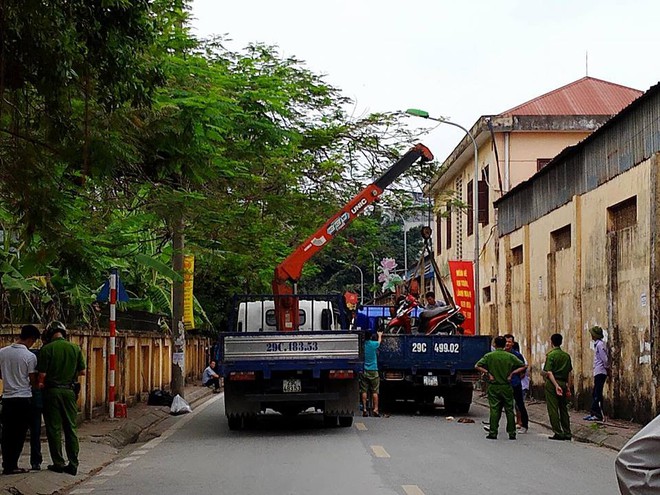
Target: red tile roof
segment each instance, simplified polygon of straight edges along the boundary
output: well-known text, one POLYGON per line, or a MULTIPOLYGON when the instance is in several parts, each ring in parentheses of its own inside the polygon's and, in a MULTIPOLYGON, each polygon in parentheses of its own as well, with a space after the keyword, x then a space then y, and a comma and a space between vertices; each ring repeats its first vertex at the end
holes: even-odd
POLYGON ((615 115, 626 107, 634 100, 643 94, 642 91, 590 77, 585 77, 508 110, 500 114, 501 116, 528 115, 615 115))

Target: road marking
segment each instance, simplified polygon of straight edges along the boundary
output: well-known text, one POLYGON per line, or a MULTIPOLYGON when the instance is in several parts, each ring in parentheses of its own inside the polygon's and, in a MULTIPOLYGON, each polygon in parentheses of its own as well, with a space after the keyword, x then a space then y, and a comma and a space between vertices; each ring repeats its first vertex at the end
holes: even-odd
POLYGON ((119 473, 121 471, 119 470, 105 470, 100 473, 99 472, 99 476, 113 476, 119 473))
POLYGON ((107 482, 109 480, 106 478, 100 478, 96 477, 94 478, 89 480, 84 483, 87 485, 101 485, 107 482))
POLYGON ((70 492, 70 494, 86 494, 90 493, 94 491, 94 488, 78 488, 80 489, 76 489, 70 492))
POLYGON ((113 463, 113 467, 123 468, 128 467, 131 465, 131 462, 118 462, 114 464, 113 463))
POLYGON ((152 440, 143 446, 143 448, 151 448, 170 436, 177 430, 181 428, 190 421, 198 414, 215 402, 224 397, 224 392, 217 394, 212 398, 208 400, 199 406, 191 413, 186 414, 159 437, 152 440))
POLYGON ((406 495, 425 495, 423 491, 416 485, 402 485, 402 487, 406 495))
POLYGON ((133 452, 132 451, 132 455, 142 455, 147 453, 149 451, 145 450, 137 450, 133 452))
POLYGON ((367 431, 367 428, 365 424, 360 422, 356 422, 355 425, 356 429, 362 431, 367 431))
POLYGON ((390 456, 382 446, 371 446, 371 448, 375 456, 379 458, 390 458, 390 456))
POLYGON ((122 458, 122 462, 133 461, 137 460, 141 457, 137 456, 128 456, 123 459, 122 458))

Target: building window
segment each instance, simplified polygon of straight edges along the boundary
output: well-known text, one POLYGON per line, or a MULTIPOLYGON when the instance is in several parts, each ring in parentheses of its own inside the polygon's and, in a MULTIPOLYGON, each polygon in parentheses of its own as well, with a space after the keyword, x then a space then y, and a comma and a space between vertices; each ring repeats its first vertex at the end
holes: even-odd
POLYGON ((537 171, 539 171, 552 161, 552 159, 550 158, 538 158, 537 161, 537 171))
POLYGON ((452 240, 452 218, 451 203, 447 201, 446 208, 446 248, 449 249, 451 248, 452 240))
POLYGON ((482 176, 483 180, 480 180, 478 184, 478 220, 480 225, 488 225, 489 221, 489 173, 488 166, 485 166, 482 172, 482 176))
POLYGON ((469 236, 473 234, 474 227, 473 222, 473 209, 474 205, 473 190, 473 182, 472 180, 467 183, 467 227, 467 235, 469 236))
POLYGON ((619 231, 627 228, 634 227, 637 223, 637 214, 636 195, 630 198, 608 208, 608 232, 619 231))
POLYGON ((483 288, 483 302, 486 303, 487 303, 491 302, 491 287, 489 286, 487 286, 483 288))
MULTIPOLYGON (((456 216, 456 259, 462 259, 463 255, 462 251, 463 231, 463 213, 459 210, 456 216)), ((464 183, 460 178, 456 180, 456 190, 459 196, 458 200, 462 202, 464 199, 462 184, 464 183)))
POLYGON ((572 226, 568 225, 552 232, 551 233, 551 247, 550 251, 555 252, 571 248, 571 227, 572 226))
POLYGON ((442 237, 441 233, 442 225, 441 218, 442 218, 439 213, 436 217, 436 240, 437 252, 439 255, 442 251, 442 237))
POLYGON ((515 247, 511 249, 511 264, 512 266, 519 265, 523 264, 523 246, 521 245, 515 247))

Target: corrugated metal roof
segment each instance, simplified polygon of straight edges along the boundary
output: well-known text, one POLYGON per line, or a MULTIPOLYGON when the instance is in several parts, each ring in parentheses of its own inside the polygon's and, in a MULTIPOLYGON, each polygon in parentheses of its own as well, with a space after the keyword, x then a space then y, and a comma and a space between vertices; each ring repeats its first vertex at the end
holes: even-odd
POLYGON ((585 77, 503 112, 499 116, 530 115, 612 115, 616 114, 626 107, 634 100, 643 94, 642 91, 591 77, 585 77))

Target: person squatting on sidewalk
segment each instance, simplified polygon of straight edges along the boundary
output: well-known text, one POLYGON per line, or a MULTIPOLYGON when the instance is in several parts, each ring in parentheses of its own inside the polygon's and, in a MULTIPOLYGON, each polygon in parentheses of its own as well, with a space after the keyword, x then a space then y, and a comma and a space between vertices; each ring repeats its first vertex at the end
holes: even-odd
POLYGON ((516 424, 515 419, 513 390, 510 383, 513 375, 523 372, 528 367, 514 355, 505 351, 506 340, 504 336, 499 336, 494 339, 495 350, 486 354, 476 363, 475 368, 482 373, 488 374, 488 397, 490 414, 488 439, 497 439, 499 423, 503 407, 507 420, 507 432, 511 440, 516 440, 516 424))
POLYGON ((208 366, 204 369, 202 377, 202 382, 203 386, 207 387, 214 386, 214 393, 220 392, 220 376, 215 372, 216 365, 216 361, 211 360, 208 366))
POLYGON ((15 343, 0 349, 0 372, 3 383, 2 438, 1 444, 3 475, 26 473, 26 469, 19 468, 18 463, 25 441, 29 426, 32 404, 32 386, 36 384, 37 362, 36 356, 27 349, 33 346, 40 337, 39 329, 32 325, 24 325, 21 330, 20 336, 15 343))
POLYGON ((50 471, 67 473, 76 476, 79 464, 79 446, 76 419, 78 412, 76 388, 78 383, 78 377, 85 374, 85 362, 80 347, 66 340, 66 328, 60 321, 54 321, 49 324, 44 333, 44 340, 48 340, 39 353, 38 367, 39 377, 39 388, 43 390, 44 409, 43 411, 50 454, 53 464, 46 466, 50 471), (68 463, 66 465, 62 452, 62 433, 64 433, 64 440, 68 463))
POLYGON ((590 413, 582 419, 589 421, 602 421, 604 416, 602 408, 603 400, 603 391, 605 383, 610 373, 610 366, 607 346, 603 339, 604 337, 603 329, 598 326, 594 326, 589 330, 594 344, 594 357, 593 364, 594 384, 592 396, 593 398, 590 413))
POLYGON ((572 363, 569 354, 560 349, 564 338, 559 334, 552 334, 551 339, 552 349, 546 356, 546 361, 543 370, 545 378, 545 398, 551 426, 554 434, 548 438, 554 440, 571 440, 572 436, 570 425, 570 417, 568 411, 568 400, 571 396, 572 380, 572 363))

